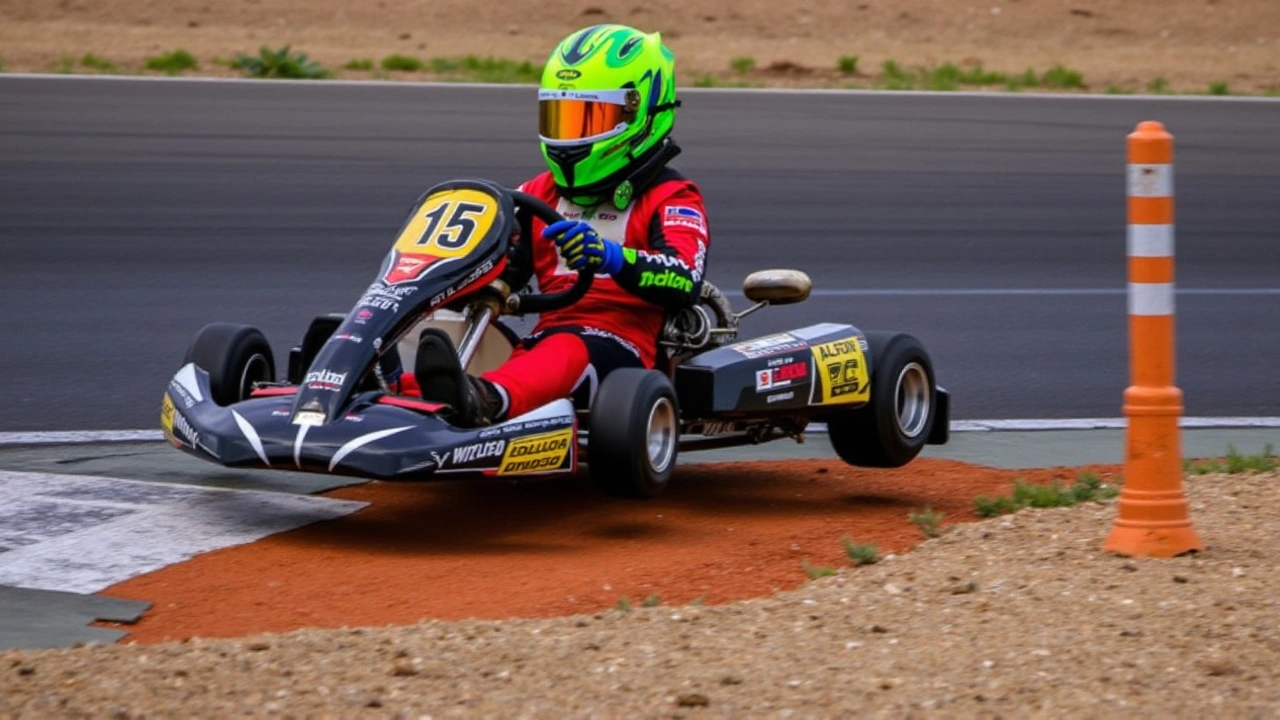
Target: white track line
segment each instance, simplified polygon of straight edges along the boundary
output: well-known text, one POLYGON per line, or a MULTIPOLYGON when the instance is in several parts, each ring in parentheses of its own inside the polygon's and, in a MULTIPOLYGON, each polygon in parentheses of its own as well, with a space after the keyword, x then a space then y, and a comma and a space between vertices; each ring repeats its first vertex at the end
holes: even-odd
MULTIPOLYGON (((1246 102, 1278 103, 1280 97, 1252 96, 1175 95, 1110 95, 1098 93, 1059 93, 1037 92, 888 90, 825 88, 687 88, 680 88, 680 94, 774 94, 785 95, 874 96, 1062 100, 1095 100, 1112 101, 1241 103, 1246 102)), ((183 77, 136 75, 49 74, 44 73, 2 73, 0 79, 30 79, 72 81, 191 83, 244 83, 277 85, 402 87, 415 89, 428 88, 515 88, 531 91, 538 86, 529 84, 485 83, 334 79, 320 80, 270 79, 195 76, 183 77)))
MULTIPOLYGON (((950 432, 1027 431, 1047 431, 1113 429, 1124 429, 1127 425, 1126 418, 1068 418, 1064 419, 1025 419, 957 420, 950 423, 950 432)), ((56 431, 0 432, 0 445, 43 445, 105 443, 149 442, 164 440, 160 430, 139 430, 109 431, 56 431)), ((1280 428, 1280 417, 1182 417, 1179 422, 1180 427, 1187 429, 1233 428, 1280 428)), ((808 432, 826 433, 826 424, 816 423, 808 426, 808 432)))

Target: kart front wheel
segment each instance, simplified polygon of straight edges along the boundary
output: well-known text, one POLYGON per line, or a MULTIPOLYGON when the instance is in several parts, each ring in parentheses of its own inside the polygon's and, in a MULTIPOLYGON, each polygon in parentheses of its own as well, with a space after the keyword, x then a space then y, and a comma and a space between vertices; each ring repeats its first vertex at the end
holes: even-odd
POLYGON ((606 495, 640 499, 654 497, 666 488, 676 464, 679 438, 679 416, 675 393, 667 377, 660 372, 635 368, 620 368, 605 377, 592 404, 587 462, 593 483, 606 495))
POLYGON ((251 326, 229 323, 212 323, 202 328, 186 353, 182 364, 194 363, 209 374, 212 399, 218 406, 226 406, 248 398, 256 383, 275 381, 275 371, 273 354, 266 338, 260 330, 251 326))
POLYGON ((866 332, 871 370, 869 402, 861 407, 839 414, 828 421, 828 436, 833 448, 842 460, 853 466, 887 468, 903 466, 917 456, 926 444, 937 412, 936 382, 930 357, 921 343, 908 333, 866 332))

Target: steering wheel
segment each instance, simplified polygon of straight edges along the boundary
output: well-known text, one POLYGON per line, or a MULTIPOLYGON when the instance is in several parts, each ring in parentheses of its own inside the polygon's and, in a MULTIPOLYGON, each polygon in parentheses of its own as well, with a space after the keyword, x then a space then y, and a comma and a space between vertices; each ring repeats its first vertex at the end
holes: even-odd
MULTIPOLYGON (((578 271, 578 276, 573 286, 566 290, 554 293, 545 293, 533 295, 511 295, 508 300, 508 312, 515 314, 538 314, 567 307, 582 298, 591 286, 594 275, 594 268, 584 268, 578 271)), ((518 190, 510 190, 510 195, 516 208, 525 210, 548 225, 565 220, 555 209, 541 199, 518 190)))

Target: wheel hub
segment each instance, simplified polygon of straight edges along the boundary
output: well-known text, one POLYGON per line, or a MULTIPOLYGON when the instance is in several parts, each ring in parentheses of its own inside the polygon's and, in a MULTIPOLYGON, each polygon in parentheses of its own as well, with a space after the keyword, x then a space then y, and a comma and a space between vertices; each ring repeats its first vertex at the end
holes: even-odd
POLYGON ((668 398, 662 396, 651 408, 648 419, 647 444, 648 461, 652 470, 659 473, 665 471, 671 463, 674 457, 677 439, 676 434, 676 422, 674 406, 668 398))
POLYGON ((931 405, 928 374, 921 364, 913 361, 904 366, 897 376, 895 392, 895 412, 899 428, 903 435, 909 438, 915 438, 925 431, 931 405))

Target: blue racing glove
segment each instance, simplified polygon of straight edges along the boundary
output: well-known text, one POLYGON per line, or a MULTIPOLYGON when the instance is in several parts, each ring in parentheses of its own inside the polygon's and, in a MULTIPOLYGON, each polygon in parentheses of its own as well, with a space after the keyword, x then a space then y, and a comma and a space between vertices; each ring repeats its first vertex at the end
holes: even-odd
POLYGON ((563 220, 547 226, 541 236, 552 240, 569 268, 576 271, 586 268, 613 274, 622 269, 624 262, 624 254, 621 244, 601 237, 584 221, 563 220))

